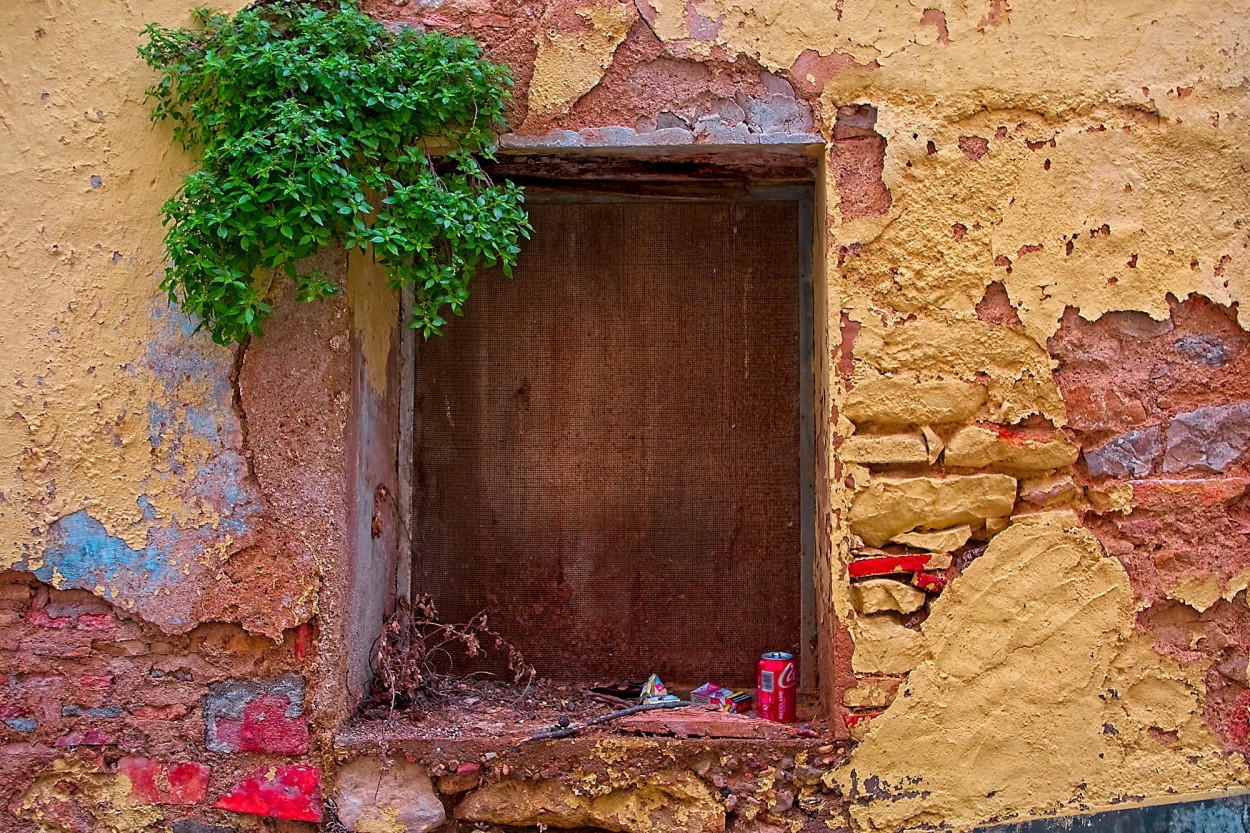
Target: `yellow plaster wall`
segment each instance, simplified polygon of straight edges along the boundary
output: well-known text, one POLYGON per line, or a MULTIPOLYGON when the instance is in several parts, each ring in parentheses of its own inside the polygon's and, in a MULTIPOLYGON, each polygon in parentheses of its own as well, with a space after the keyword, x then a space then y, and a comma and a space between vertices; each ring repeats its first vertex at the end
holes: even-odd
MULTIPOLYGON (((712 41, 691 39, 685 3, 648 0, 655 35, 686 54, 743 56, 784 74, 803 56, 846 55, 861 66, 837 73, 824 85, 819 126, 829 137, 838 105, 871 103, 887 145, 883 179, 894 200, 886 216, 842 222, 836 182, 829 178, 828 320, 859 323, 851 380, 978 381, 987 386, 984 418, 1011 424, 1037 413, 1060 425, 1066 417, 1045 345, 1068 305, 1090 319, 1121 308, 1166 317, 1168 294, 1241 304, 1247 291, 1250 206, 1246 49, 1250 4, 1243 2, 949 2, 696 0, 693 11, 721 25, 712 41), (975 307, 993 281, 1002 282, 1023 327, 1003 328, 978 320, 975 307), (959 146, 967 136, 986 140, 986 153, 974 161, 959 146), (863 248, 839 265, 838 250, 855 244, 863 248)), ((0 250, 7 286, 0 365, 6 396, 0 451, 8 466, 0 483, 0 567, 40 567, 49 524, 82 510, 133 551, 142 549, 154 529, 211 527, 218 521, 210 504, 188 496, 186 486, 222 451, 192 429, 162 447, 151 442, 153 408, 176 424, 191 424, 196 406, 218 413, 221 395, 211 380, 229 372, 233 355, 199 337, 187 341, 157 295, 161 258, 159 207, 190 163, 148 119, 141 92, 151 77, 133 53, 145 22, 185 23, 187 0, 14 0, 0 22, 0 150, 0 250), (168 354, 213 372, 186 378, 161 373, 168 354)), ((903 695, 879 718, 841 775, 849 792, 870 777, 905 791, 921 783, 930 800, 863 800, 853 811, 859 829, 893 829, 943 819, 962 828, 996 815, 1052 812, 1120 797, 1223 788, 1247 781, 1244 760, 1223 756, 1200 716, 1202 668, 1179 668, 1131 633, 1134 604, 1126 576, 1085 531, 1054 520, 1010 527, 936 605, 921 637, 876 643, 851 613, 844 575, 821 574, 838 616, 871 649, 915 667, 903 695), (1012 792, 996 792, 984 773, 1020 773, 1012 792), (1176 747, 1147 741, 1151 727, 1178 734, 1176 747), (974 668, 965 645, 990 645, 974 668)), ((564 113, 602 78, 632 19, 633 11, 607 1, 577 4, 568 32, 555 17, 539 37, 530 105, 543 114, 564 113)), ((848 493, 838 485, 825 496, 833 513, 846 508, 848 493)), ((826 381, 835 408, 846 396, 833 370, 826 381)), ((238 432, 227 414, 214 437, 238 432)))
MULTIPOLYGON (((0 165, 5 184, 0 199, 0 260, 7 292, 2 306, 0 374, 4 381, 4 418, 0 423, 0 458, 7 462, 0 483, 0 569, 23 563, 38 567, 48 524, 82 509, 131 549, 142 550, 152 529, 212 526, 217 520, 210 504, 186 498, 185 487, 222 448, 208 446, 205 437, 232 434, 238 426, 220 412, 211 377, 192 378, 161 373, 175 361, 229 372, 232 354, 202 338, 182 339, 182 321, 168 312, 157 288, 163 261, 159 209, 191 163, 171 145, 167 129, 150 126, 142 92, 152 77, 135 52, 145 23, 186 24, 190 4, 179 0, 104 0, 87 4, 61 0, 13 0, 0 18, 0 165), (165 413, 173 430, 161 449, 151 443, 153 410, 165 413), (199 407, 220 423, 208 431, 185 430, 189 410, 199 407)), ((164 564, 171 570, 188 571, 192 564, 164 564)), ((98 593, 117 596, 116 588, 96 587, 98 593)), ((219 561, 220 552, 202 558, 219 561)))

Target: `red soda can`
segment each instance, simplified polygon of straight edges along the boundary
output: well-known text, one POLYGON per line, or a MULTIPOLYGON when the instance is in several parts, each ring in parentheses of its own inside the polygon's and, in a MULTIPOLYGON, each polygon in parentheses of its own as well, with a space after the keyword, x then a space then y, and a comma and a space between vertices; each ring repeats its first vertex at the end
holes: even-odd
POLYGON ((797 666, 792 654, 783 652, 769 652, 762 655, 758 664, 756 713, 759 717, 776 722, 790 723, 796 721, 797 666))

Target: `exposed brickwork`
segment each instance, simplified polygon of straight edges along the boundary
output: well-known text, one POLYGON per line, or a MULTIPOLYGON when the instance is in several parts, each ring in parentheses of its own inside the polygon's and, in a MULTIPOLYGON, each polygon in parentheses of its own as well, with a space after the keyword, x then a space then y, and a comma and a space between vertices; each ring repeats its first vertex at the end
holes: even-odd
POLYGON ((169 636, 88 593, 52 589, 20 573, 0 573, 0 669, 0 807, 16 802, 36 774, 49 771, 60 760, 86 761, 97 775, 83 782, 98 785, 101 802, 124 799, 131 804, 158 805, 167 819, 187 818, 210 823, 225 818, 208 807, 227 787, 239 760, 282 763, 307 749, 307 731, 303 724, 300 676, 288 672, 298 668, 296 630, 289 631, 280 643, 249 635, 235 625, 204 624, 184 635, 169 636), (238 722, 237 746, 211 748, 204 728, 206 712, 229 718, 231 708, 205 708, 222 689, 254 695, 237 699, 245 716, 238 722), (275 734, 250 728, 262 712, 283 730, 275 734), (268 681, 240 686, 229 681, 240 676, 268 681), (282 758, 251 754, 223 755, 217 752, 262 753, 272 750, 282 758), (298 704, 298 720, 286 716, 292 699, 298 704))
POLYGON ((1250 509, 1245 451, 1250 440, 1250 383, 1247 350, 1250 339, 1234 322, 1233 311, 1198 299, 1172 305, 1171 318, 1157 322, 1139 314, 1115 313, 1090 323, 1070 314, 1050 346, 1059 363, 1057 376, 1069 407, 1069 416, 1084 447, 1084 470, 1103 492, 1116 482, 1131 486, 1131 505, 1123 510, 1094 508, 1084 519, 1107 549, 1122 561, 1145 608, 1137 615, 1138 628, 1153 637, 1156 648, 1184 663, 1207 662, 1205 717, 1229 750, 1247 750, 1245 702, 1248 698, 1245 645, 1250 644, 1250 611, 1245 604, 1246 532, 1250 509))

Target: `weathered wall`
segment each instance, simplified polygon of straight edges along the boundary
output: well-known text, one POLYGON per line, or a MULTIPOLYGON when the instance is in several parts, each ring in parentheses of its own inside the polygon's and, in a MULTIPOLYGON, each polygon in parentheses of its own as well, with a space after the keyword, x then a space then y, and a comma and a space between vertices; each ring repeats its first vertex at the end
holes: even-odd
MULTIPOLYGON (((1082 3, 659 0, 371 1, 365 7, 391 24, 433 26, 476 35, 518 80, 509 147, 612 148, 824 143, 819 219, 825 230, 818 386, 821 670, 826 703, 848 754, 825 752, 819 773, 792 757, 775 771, 796 783, 786 819, 885 830, 981 822, 1247 785, 1250 552, 1246 548, 1250 395, 1245 312, 1248 266, 1246 2, 1130 0, 1093 9, 1082 3)), ((0 22, 0 168, 5 176, 0 244, 7 283, 0 368, 7 386, 0 485, 0 805, 8 808, 0 829, 135 829, 191 818, 245 826, 248 816, 207 808, 257 771, 291 784, 290 818, 311 813, 314 774, 333 771, 329 739, 360 689, 371 635, 389 598, 394 551, 395 307, 366 264, 326 263, 350 288, 338 302, 306 307, 282 297, 267 337, 241 352, 214 347, 159 296, 160 205, 190 163, 147 118, 141 91, 151 78, 133 51, 145 22, 185 23, 185 0, 16 0, 0 22)), ((706 788, 676 772, 663 781, 671 801, 706 801, 706 788)), ((762 825, 714 781, 736 830, 762 825)), ((465 807, 489 807, 495 794, 481 791, 465 807)))

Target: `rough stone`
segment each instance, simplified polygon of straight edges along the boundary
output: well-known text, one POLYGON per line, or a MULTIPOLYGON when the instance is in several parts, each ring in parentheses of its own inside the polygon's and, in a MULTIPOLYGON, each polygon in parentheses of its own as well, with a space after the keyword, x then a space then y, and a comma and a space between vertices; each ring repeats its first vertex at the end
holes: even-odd
POLYGON ((1166 431, 1166 451, 1161 469, 1167 473, 1174 473, 1193 468, 1203 468, 1222 472, 1242 455, 1250 444, 1250 402, 1243 401, 1227 405, 1209 407, 1175 415, 1166 431))
POLYGON ((1019 494, 1021 500, 1034 506, 1045 507, 1057 505, 1069 502, 1078 496, 1078 489, 1070 474, 1058 474, 1020 481, 1019 494))
POLYGON ((945 442, 938 433, 929 426, 925 424, 921 429, 922 434, 926 442, 927 450, 927 462, 931 465, 936 464, 939 458, 941 457, 945 447, 945 442))
POLYGON ((1005 428, 994 430, 980 426, 966 426, 958 431, 946 445, 944 461, 947 466, 974 468, 997 466, 1018 470, 1048 470, 1068 466, 1076 461, 1079 451, 1076 445, 1061 433, 1057 432, 1047 440, 1036 440, 1005 428))
POLYGON ((625 833, 659 833, 678 829, 692 833, 722 833, 725 829, 725 811, 717 796, 702 780, 684 772, 666 771, 651 775, 646 782, 624 786, 599 795, 588 795, 572 786, 551 780, 521 782, 509 780, 487 785, 467 795, 456 808, 455 816, 458 820, 522 827, 595 827, 625 833))
POLYGON ((205 699, 204 716, 207 732, 207 746, 210 751, 231 753, 246 752, 297 755, 308 750, 308 732, 303 703, 304 679, 298 675, 290 674, 283 677, 251 680, 230 680, 212 685, 205 699))
POLYGON ((853 607, 860 613, 867 614, 886 612, 913 613, 924 606, 927 597, 923 591, 902 582, 888 578, 872 578, 850 584, 850 594, 853 607))
POLYGON ((1125 433, 1111 439, 1096 448, 1085 450, 1084 455, 1091 477, 1145 477, 1151 473, 1162 450, 1161 432, 1157 425, 1125 433))
POLYGON ((322 801, 319 769, 304 765, 268 766, 256 770, 244 779, 236 783, 214 804, 214 808, 267 817, 320 823, 322 819, 322 801))
POLYGON ((986 402, 986 388, 982 385, 970 384, 959 381, 935 381, 917 382, 902 378, 881 378, 859 383, 849 391, 841 413, 855 424, 907 425, 936 425, 962 422, 974 417, 986 402))
POLYGON ((884 675, 907 674, 928 656, 924 636, 919 632, 906 627, 890 616, 865 616, 856 619, 852 630, 854 645, 852 657, 852 670, 857 674, 880 674, 884 675))
POLYGON ((840 456, 844 461, 866 464, 890 465, 923 464, 928 462, 928 449, 923 437, 919 434, 897 434, 883 436, 855 435, 846 439, 840 449, 840 456))
POLYGON ((754 133, 799 133, 809 131, 813 125, 810 111, 804 102, 800 102, 791 95, 771 94, 762 98, 754 98, 747 101, 744 106, 746 122, 754 133))
POLYGON ((855 495, 849 516, 852 532, 862 538, 869 546, 881 546, 895 536, 921 527, 938 529, 965 524, 980 526, 988 519, 1003 517, 1011 513, 1016 497, 1016 479, 1000 474, 980 474, 966 476, 902 478, 874 478, 865 489, 855 495))
POLYGON ((446 821, 445 809, 435 792, 426 768, 418 764, 409 763, 402 758, 388 761, 369 757, 353 760, 338 771, 334 791, 339 820, 349 829, 355 831, 386 831, 390 833, 426 833, 443 825, 446 821))
POLYGON ((1217 335, 1208 334, 1186 336, 1178 339, 1173 343, 1175 348, 1180 352, 1196 362, 1215 369, 1221 368, 1234 358, 1234 354, 1225 341, 1217 335))
POLYGON ((967 543, 972 533, 971 527, 965 524, 957 527, 930 532, 911 532, 894 536, 889 542, 935 553, 950 553, 967 543))

